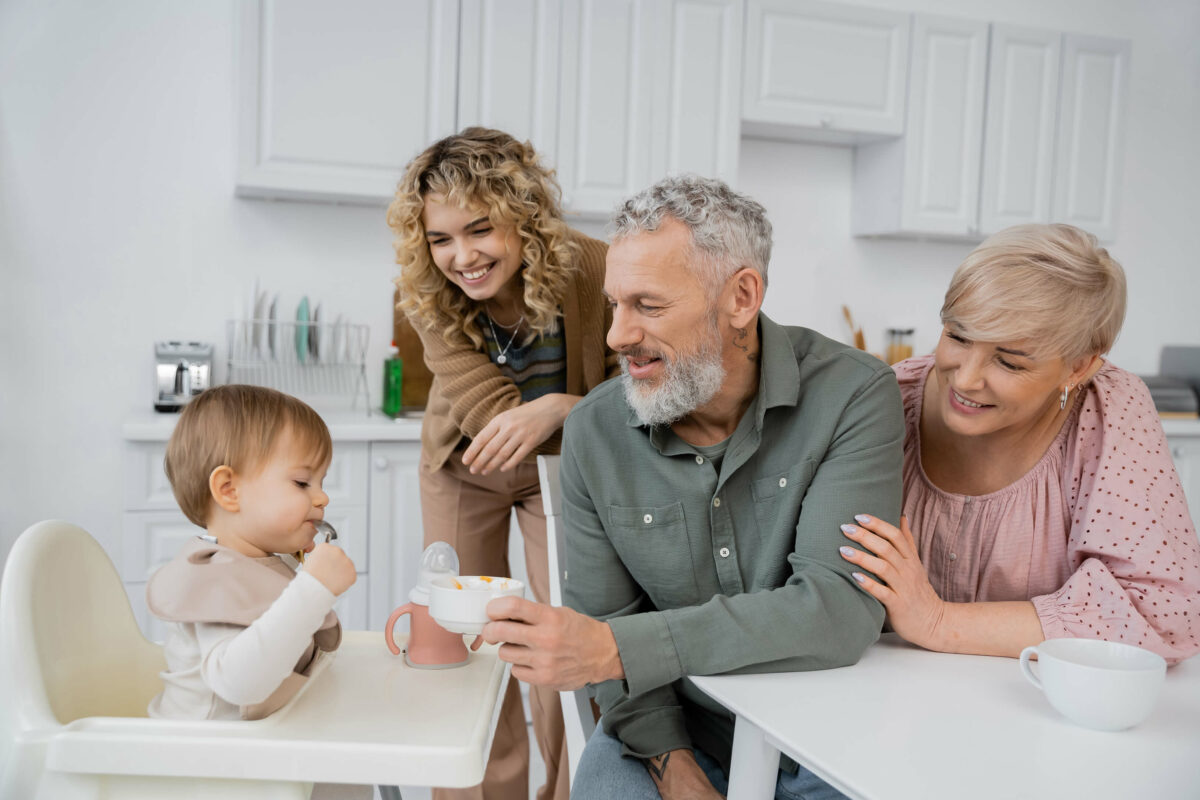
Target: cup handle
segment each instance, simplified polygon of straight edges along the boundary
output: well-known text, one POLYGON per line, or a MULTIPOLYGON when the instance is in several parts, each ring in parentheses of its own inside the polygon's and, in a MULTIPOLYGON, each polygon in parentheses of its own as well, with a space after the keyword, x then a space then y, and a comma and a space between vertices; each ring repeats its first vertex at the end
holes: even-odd
POLYGON ((1044 690, 1042 684, 1039 678, 1033 672, 1030 662, 1030 657, 1038 652, 1037 646, 1031 646, 1023 649, 1020 655, 1020 668, 1025 677, 1036 687, 1040 690, 1044 690))
POLYGON ((384 632, 385 640, 388 648, 393 655, 399 655, 401 651, 397 644, 395 643, 393 635, 393 628, 400 617, 407 613, 413 612, 413 603, 409 602, 395 609, 388 618, 384 632))

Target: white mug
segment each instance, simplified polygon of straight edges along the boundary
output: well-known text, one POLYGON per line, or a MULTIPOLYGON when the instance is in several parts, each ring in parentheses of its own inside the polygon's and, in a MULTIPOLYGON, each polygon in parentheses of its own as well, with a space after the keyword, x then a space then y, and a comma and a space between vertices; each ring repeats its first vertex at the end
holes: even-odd
POLYGON ((1052 706, 1065 717, 1082 726, 1098 730, 1113 731, 1127 729, 1143 721, 1154 708, 1165 676, 1166 662, 1161 656, 1136 646, 1093 639, 1060 638, 1047 640, 1034 647, 1026 647, 1020 654, 1020 667, 1026 678, 1044 692, 1052 706), (1031 668, 1030 657, 1037 654, 1038 675, 1031 668))

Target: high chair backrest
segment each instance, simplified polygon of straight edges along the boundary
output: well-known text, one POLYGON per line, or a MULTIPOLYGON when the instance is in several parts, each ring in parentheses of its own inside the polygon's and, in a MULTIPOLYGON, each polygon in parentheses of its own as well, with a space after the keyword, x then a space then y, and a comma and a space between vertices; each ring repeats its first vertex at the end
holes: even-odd
POLYGON ((4 662, 2 673, 11 683, 3 688, 22 725, 44 727, 93 716, 145 716, 147 704, 163 688, 158 673, 166 667, 161 648, 142 637, 117 571, 99 543, 83 529, 62 521, 52 520, 34 524, 20 536, 9 555, 0 585, 0 657, 4 662))
MULTIPOLYGON (((540 485, 546 522, 551 605, 562 606, 562 585, 569 577, 564 528, 562 523, 561 490, 559 476, 560 456, 537 456, 540 485)), ((570 779, 572 784, 582 750, 595 728, 595 722, 591 701, 585 689, 562 691, 560 695, 567 743, 570 779)))

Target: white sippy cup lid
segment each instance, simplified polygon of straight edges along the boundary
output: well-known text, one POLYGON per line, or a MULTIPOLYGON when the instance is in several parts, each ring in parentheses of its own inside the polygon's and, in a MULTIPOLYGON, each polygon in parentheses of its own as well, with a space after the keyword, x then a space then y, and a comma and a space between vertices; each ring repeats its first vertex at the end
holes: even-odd
POLYGON ((437 541, 428 546, 423 553, 419 568, 417 586, 411 590, 409 598, 412 602, 428 606, 429 602, 429 590, 431 583, 435 578, 447 575, 458 575, 460 567, 458 557, 455 550, 449 543, 442 541, 437 541))

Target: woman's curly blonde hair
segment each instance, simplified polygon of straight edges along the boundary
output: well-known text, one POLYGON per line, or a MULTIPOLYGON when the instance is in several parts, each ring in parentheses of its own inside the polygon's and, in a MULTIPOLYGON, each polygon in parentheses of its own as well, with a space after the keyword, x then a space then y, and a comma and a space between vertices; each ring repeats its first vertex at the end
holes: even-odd
POLYGON ((448 203, 485 210, 492 225, 513 227, 521 238, 524 314, 529 326, 525 342, 555 330, 571 272, 577 267, 579 247, 561 216, 560 191, 552 172, 541 164, 531 144, 520 142, 502 131, 471 126, 430 146, 409 163, 387 213, 387 223, 397 236, 394 244, 400 273, 395 282, 399 292, 398 307, 415 323, 440 333, 449 341, 467 340, 478 349, 485 344, 475 320, 484 309, 445 277, 432 260, 422 219, 426 195, 441 194, 448 203))

